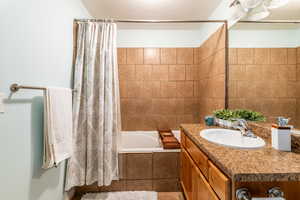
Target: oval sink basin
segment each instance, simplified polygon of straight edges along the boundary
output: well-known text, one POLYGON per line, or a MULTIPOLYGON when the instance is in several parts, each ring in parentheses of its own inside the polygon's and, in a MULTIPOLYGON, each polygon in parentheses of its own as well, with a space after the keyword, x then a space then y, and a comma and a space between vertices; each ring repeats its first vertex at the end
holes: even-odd
POLYGON ((209 141, 213 143, 229 147, 237 148, 242 149, 254 149, 261 148, 265 146, 265 142, 262 138, 258 137, 255 138, 242 136, 240 131, 235 130, 223 129, 205 129, 200 132, 200 136, 209 141))

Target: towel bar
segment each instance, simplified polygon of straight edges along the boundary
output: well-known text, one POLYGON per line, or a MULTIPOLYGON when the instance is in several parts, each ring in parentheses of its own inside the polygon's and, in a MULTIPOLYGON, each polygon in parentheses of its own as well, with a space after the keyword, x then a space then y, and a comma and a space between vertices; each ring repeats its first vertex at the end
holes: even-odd
MULTIPOLYGON (((46 87, 40 87, 32 86, 28 86, 20 85, 16 83, 12 84, 10 87, 10 91, 12 92, 16 92, 20 89, 26 89, 41 90, 46 90, 46 87)), ((73 92, 76 92, 76 90, 72 89, 73 92)))

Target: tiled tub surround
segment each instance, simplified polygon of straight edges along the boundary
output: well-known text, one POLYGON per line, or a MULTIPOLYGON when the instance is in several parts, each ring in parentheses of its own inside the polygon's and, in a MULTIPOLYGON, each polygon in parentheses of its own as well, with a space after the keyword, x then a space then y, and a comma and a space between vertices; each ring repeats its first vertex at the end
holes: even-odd
MULTIPOLYGON (((234 182, 253 182, 260 181, 258 182, 281 181, 300 181, 300 154, 292 152, 283 152, 273 149, 270 144, 268 138, 266 141, 266 146, 260 149, 252 150, 242 150, 226 147, 211 143, 199 136, 199 132, 204 129, 211 128, 217 128, 215 127, 210 127, 200 124, 184 124, 180 125, 187 135, 214 163, 216 165, 234 182)), ((260 132, 254 132, 259 136, 260 136, 260 132)))
MULTIPOLYGON (((170 150, 164 150, 161 145, 157 131, 130 131, 126 132, 122 132, 121 145, 119 156, 119 174, 120 180, 116 181, 113 181, 112 185, 105 187, 98 187, 97 184, 87 186, 83 186, 76 188, 77 195, 81 195, 82 193, 102 191, 145 191, 172 192, 179 191, 179 159, 180 149, 170 150)), ((176 137, 180 140, 180 136, 179 131, 173 131, 176 137)))
POLYGON ((200 120, 202 120, 205 115, 211 115, 213 110, 225 108, 225 81, 226 59, 226 30, 224 26, 223 26, 205 41, 198 49, 198 59, 200 67, 199 76, 199 84, 198 89, 200 108, 200 120))
POLYGON ((194 55, 196 52, 194 48, 122 48, 118 50, 121 100, 122 128, 124 131, 145 130, 155 130, 158 128, 167 128, 178 129, 180 123, 195 123, 199 118, 199 97, 196 89, 199 81, 198 77, 194 75, 194 70, 199 70, 199 65, 194 63, 194 55))
POLYGON ((181 123, 198 123, 201 117, 217 108, 223 108, 225 100, 225 31, 223 26, 207 40, 204 44, 197 48, 118 48, 118 55, 121 101, 122 125, 123 131, 146 130, 155 130, 158 128, 167 128, 178 129, 181 123))
POLYGON ((255 110, 263 113, 267 117, 270 122, 274 122, 275 117, 283 115, 292 119, 291 124, 297 125, 295 126, 300 128, 300 66, 299 62, 300 58, 300 48, 230 48, 229 53, 229 108, 245 108, 255 110))

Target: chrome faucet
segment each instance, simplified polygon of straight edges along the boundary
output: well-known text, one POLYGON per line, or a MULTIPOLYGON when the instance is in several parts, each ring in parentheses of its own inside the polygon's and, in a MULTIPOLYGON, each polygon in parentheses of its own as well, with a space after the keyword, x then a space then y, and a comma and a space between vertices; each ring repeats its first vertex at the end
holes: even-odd
POLYGON ((233 127, 235 129, 237 129, 241 131, 242 136, 256 138, 257 136, 253 133, 246 120, 244 119, 234 119, 235 121, 233 127))

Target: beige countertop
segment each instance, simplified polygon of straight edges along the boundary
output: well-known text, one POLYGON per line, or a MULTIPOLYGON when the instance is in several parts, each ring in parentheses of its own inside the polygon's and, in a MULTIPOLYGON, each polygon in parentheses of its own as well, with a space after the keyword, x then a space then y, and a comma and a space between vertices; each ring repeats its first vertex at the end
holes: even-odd
POLYGON ((211 127, 201 124, 182 124, 181 127, 189 138, 214 162, 224 173, 234 181, 240 182, 267 181, 300 181, 300 153, 279 151, 272 148, 270 142, 270 130, 266 129, 262 129, 259 127, 253 129, 254 133, 266 140, 266 146, 259 149, 242 150, 223 146, 212 143, 199 136, 199 132, 204 129, 211 128, 217 128, 215 127, 211 127))

